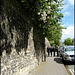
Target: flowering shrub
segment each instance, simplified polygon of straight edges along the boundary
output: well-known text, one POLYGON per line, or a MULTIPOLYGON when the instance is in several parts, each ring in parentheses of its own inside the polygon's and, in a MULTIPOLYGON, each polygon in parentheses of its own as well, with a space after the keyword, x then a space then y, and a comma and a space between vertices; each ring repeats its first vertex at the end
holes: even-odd
POLYGON ((50 38, 54 36, 54 34, 57 34, 55 32, 59 31, 60 32, 56 35, 58 35, 58 39, 60 39, 61 35, 60 37, 61 33, 62 30, 64 28, 59 25, 61 25, 62 17, 63 19, 63 14, 61 12, 63 4, 63 2, 62 4, 63 0, 17 0, 20 4, 21 6, 27 14, 28 18, 29 16, 30 23, 33 23, 34 26, 35 24, 37 28, 39 28, 38 32, 39 31, 41 30, 42 31, 42 35, 43 33, 46 37, 50 38))

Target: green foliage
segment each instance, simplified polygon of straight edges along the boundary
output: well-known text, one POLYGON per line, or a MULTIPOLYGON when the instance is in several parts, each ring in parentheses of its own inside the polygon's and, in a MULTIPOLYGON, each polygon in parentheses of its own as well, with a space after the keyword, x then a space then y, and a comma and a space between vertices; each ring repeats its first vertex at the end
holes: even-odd
POLYGON ((56 45, 54 41, 52 41, 54 40, 50 41, 51 46, 55 46, 56 45))
POLYGON ((72 39, 68 38, 66 40, 65 38, 64 44, 67 45, 72 45, 73 43, 72 44, 72 39))
POLYGON ((31 24, 37 27, 38 28, 38 32, 42 33, 44 36, 45 38, 46 36, 49 40, 50 41, 54 40, 55 45, 56 44, 59 44, 59 41, 62 35, 62 32, 61 34, 63 27, 61 25, 62 17, 63 19, 63 14, 61 12, 62 8, 60 8, 61 5, 61 7, 65 4, 61 3, 64 1, 62 0, 17 0, 21 6, 22 10, 23 8, 24 10, 27 14, 26 17, 27 15, 30 21, 30 25, 31 24))

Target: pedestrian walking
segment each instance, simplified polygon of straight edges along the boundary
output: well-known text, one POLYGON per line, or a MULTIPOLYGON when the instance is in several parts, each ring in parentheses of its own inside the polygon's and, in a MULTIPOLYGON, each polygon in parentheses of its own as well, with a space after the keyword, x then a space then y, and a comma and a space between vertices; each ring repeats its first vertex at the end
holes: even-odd
POLYGON ((58 51, 58 45, 56 45, 57 56, 59 56, 58 51))
POLYGON ((54 57, 55 55, 55 46, 53 46, 53 47, 54 57))
POLYGON ((50 49, 49 44, 47 48, 48 58, 50 54, 50 49))
POLYGON ((50 47, 50 53, 52 57, 52 47, 50 47))

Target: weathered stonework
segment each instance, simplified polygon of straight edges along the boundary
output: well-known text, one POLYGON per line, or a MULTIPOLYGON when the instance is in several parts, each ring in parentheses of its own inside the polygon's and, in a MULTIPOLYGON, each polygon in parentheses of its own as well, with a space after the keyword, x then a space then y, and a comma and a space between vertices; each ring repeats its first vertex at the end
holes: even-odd
POLYGON ((24 48, 20 50, 22 51, 18 53, 20 54, 17 53, 15 48, 10 49, 12 50, 11 53, 12 54, 7 55, 5 49, 3 52, 1 59, 1 75, 28 75, 29 72, 35 68, 38 64, 38 62, 35 56, 34 55, 35 52, 34 47, 33 38, 32 40, 33 36, 32 37, 33 33, 32 30, 33 32, 33 28, 32 28, 29 35, 28 43, 28 47, 25 55, 25 51, 24 48))
POLYGON ((12 1, 8 0, 1 0, 3 5, 2 4, 2 9, 0 15, 0 28, 1 32, 0 33, 1 33, 0 40, 0 46, 1 50, 0 48, 1 64, 1 75, 27 75, 34 69, 43 61, 45 61, 46 57, 46 48, 48 43, 49 45, 49 42, 45 43, 45 39, 42 35, 42 34, 35 33, 38 31, 37 27, 32 26, 29 19, 27 19, 24 13, 21 9, 19 5, 18 5, 16 0, 15 1, 11 0, 12 1))
MULTIPOLYGON (((7 55, 5 49, 3 52, 1 59, 1 75, 27 75, 38 66, 38 62, 40 64, 42 60, 43 59, 39 57, 43 57, 41 56, 38 57, 39 61, 37 59, 35 55, 34 56, 35 52, 33 38, 33 33, 32 35, 33 31, 33 28, 32 28, 29 35, 28 43, 28 47, 26 51, 26 55, 25 52, 24 48, 20 50, 22 51, 20 53, 19 51, 19 55, 16 51, 17 50, 13 48, 10 50, 12 50, 10 55, 7 55)), ((46 38, 46 45, 50 43, 48 42, 46 38)), ((41 54, 40 51, 39 53, 41 54)))

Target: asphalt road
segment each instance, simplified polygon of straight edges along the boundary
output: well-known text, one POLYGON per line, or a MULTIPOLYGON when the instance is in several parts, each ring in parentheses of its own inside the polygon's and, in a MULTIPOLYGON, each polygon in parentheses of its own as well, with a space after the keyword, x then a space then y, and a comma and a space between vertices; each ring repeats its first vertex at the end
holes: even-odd
MULTIPOLYGON (((74 63, 70 62, 66 62, 64 64, 60 57, 59 56, 59 60, 56 61, 59 62, 63 63, 69 75, 75 75, 74 73, 75 61, 74 63)), ((57 53, 54 54, 57 56, 57 53)), ((53 53, 52 54, 53 56, 53 53)))
POLYGON ((75 75, 74 73, 74 69, 75 63, 71 62, 66 62, 68 63, 64 64, 65 67, 69 73, 69 75, 75 75))
POLYGON ((61 60, 69 74, 70 75, 75 75, 74 72, 75 66, 75 62, 69 62, 69 61, 64 63, 62 60, 61 60))
POLYGON ((74 73, 75 69, 75 62, 65 62, 65 63, 61 60, 69 74, 70 75, 75 75, 74 73))

